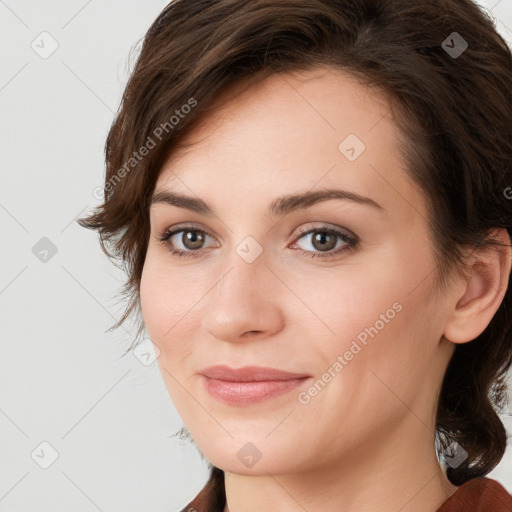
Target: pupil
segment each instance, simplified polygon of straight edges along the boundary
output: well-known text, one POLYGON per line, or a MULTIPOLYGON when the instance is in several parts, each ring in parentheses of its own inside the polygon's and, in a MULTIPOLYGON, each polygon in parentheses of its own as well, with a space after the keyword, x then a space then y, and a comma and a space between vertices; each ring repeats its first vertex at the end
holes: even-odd
POLYGON ((202 243, 203 239, 203 235, 196 231, 187 231, 186 233, 185 231, 185 236, 184 245, 190 249, 196 249, 200 247, 202 243))
POLYGON ((318 233, 314 236, 313 241, 313 245, 318 249, 330 249, 334 247, 335 243, 334 237, 330 234, 325 232, 321 233, 318 233), (326 239, 327 237, 331 237, 331 243, 327 242, 327 246, 326 243, 326 239), (320 241, 320 245, 317 248, 316 243, 320 241), (334 239, 334 244, 332 243, 333 241, 334 239))

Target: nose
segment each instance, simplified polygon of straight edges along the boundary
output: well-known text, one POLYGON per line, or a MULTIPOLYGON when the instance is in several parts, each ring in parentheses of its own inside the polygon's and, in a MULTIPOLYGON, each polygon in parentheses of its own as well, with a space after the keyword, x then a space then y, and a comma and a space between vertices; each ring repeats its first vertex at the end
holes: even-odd
POLYGON ((223 268, 222 276, 211 291, 205 298, 206 304, 205 313, 202 320, 202 328, 217 339, 228 342, 238 342, 250 339, 266 338, 275 334, 283 328, 284 318, 284 313, 282 309, 283 285, 267 266, 267 262, 263 254, 250 263, 246 261, 235 252, 223 268))

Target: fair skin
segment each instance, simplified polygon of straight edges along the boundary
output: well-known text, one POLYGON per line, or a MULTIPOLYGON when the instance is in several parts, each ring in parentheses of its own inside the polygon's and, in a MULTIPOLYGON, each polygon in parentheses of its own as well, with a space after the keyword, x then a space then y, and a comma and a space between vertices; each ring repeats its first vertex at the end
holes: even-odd
MULTIPOLYGON (((446 479, 436 459, 434 447, 435 408, 442 379, 456 344, 476 338, 491 320, 503 297, 510 268, 510 252, 483 251, 472 254, 473 273, 467 279, 456 277, 441 295, 434 294, 435 268, 424 193, 408 178, 396 148, 398 134, 385 98, 338 71, 328 69, 313 73, 298 72, 275 75, 235 96, 219 97, 219 107, 186 138, 195 144, 173 154, 161 170, 155 189, 202 199, 217 215, 209 215, 165 203, 154 203, 150 209, 151 234, 141 283, 141 304, 147 332, 161 353, 158 361, 169 395, 196 444, 208 460, 226 472, 226 512, 376 511, 433 512, 457 489, 446 479), (295 390, 252 405, 234 405, 221 402, 207 393, 199 370, 220 363, 236 368, 251 365, 272 367, 312 376, 295 390), (342 189, 372 199, 381 208, 347 199, 330 199, 274 217, 267 211, 271 203, 280 196, 324 189, 342 189), (335 237, 326 252, 310 235, 299 233, 324 226, 357 236, 358 242, 351 250, 345 239, 335 237), (163 231, 185 223, 208 233, 202 245, 187 244, 187 227, 164 245, 157 238, 163 231), (332 366, 364 330, 375 325, 378 333, 335 373, 332 366), (367 148, 352 162, 337 147, 350 134, 355 134, 367 148), (236 247, 250 235, 263 251, 249 264, 236 247), (236 455, 250 441, 262 456, 251 468, 236 455), (332 379, 316 394, 307 392, 330 367, 332 379), (170 248, 199 253, 197 258, 181 258, 168 252, 170 248), (298 401, 300 391, 311 400, 298 401), (332 257, 317 257, 328 252, 332 257)), ((496 234, 509 243, 504 231, 496 234)))

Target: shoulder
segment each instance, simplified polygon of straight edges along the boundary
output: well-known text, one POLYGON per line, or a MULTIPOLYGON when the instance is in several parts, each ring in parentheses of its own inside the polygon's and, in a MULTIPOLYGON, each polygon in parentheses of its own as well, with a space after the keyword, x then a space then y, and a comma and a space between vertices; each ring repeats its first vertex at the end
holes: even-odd
POLYGON ((224 476, 224 472, 218 468, 212 466, 209 479, 196 497, 179 512, 223 512, 226 501, 225 499, 224 476))
POLYGON ((502 485, 495 480, 485 477, 480 477, 471 479, 459 487, 455 493, 436 511, 439 512, 465 512, 470 509, 473 512, 512 512, 512 497, 502 485))

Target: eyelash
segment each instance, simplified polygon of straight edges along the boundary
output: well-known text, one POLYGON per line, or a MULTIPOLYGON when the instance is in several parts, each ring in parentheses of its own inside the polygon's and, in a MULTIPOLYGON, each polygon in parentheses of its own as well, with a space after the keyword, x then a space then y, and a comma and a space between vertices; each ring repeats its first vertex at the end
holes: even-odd
MULTIPOLYGON (((300 236, 296 237, 295 242, 306 235, 317 232, 326 232, 336 236, 346 243, 344 247, 340 248, 333 252, 315 252, 302 249, 296 249, 302 254, 312 259, 317 258, 323 259, 337 256, 342 253, 351 251, 355 249, 359 242, 358 238, 354 236, 350 236, 343 232, 333 228, 325 226, 321 226, 310 229, 299 228, 300 236)), ((201 250, 191 250, 185 251, 177 249, 172 249, 168 247, 167 241, 174 235, 178 233, 187 231, 200 233, 214 238, 205 231, 201 229, 190 226, 181 226, 172 230, 168 229, 158 236, 158 240, 168 249, 171 254, 185 259, 190 258, 198 258, 201 254, 201 250)))

